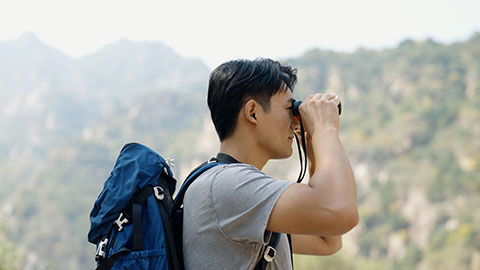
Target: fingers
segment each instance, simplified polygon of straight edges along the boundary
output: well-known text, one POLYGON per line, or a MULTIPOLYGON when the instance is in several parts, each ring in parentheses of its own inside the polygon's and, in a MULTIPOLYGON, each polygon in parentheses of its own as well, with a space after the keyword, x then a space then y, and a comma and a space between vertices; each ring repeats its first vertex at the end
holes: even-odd
POLYGON ((322 94, 319 93, 306 97, 299 108, 300 113, 302 116, 303 123, 306 131, 309 136, 313 136, 316 130, 324 130, 328 127, 334 127, 337 131, 339 128, 339 114, 338 105, 340 102, 340 98, 337 94, 329 93, 322 94))
POLYGON ((341 100, 339 96, 337 94, 334 98, 334 100, 337 105, 341 103, 341 100))
POLYGON ((337 95, 330 93, 326 93, 328 94, 325 94, 321 97, 327 100, 331 100, 335 98, 336 96, 337 95))
POLYGON ((304 102, 307 102, 312 99, 315 100, 336 101, 334 102, 338 105, 341 101, 340 97, 337 95, 332 93, 320 94, 322 93, 318 93, 316 94, 311 95, 304 99, 304 102))

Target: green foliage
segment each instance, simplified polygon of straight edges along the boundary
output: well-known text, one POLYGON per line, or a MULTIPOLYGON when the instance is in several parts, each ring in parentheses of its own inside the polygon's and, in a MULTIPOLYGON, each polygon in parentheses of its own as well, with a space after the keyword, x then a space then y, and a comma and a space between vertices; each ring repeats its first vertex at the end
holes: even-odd
POLYGON ((393 269, 398 270, 405 270, 416 269, 418 264, 421 260, 422 258, 422 254, 419 248, 414 246, 410 246, 406 251, 406 253, 403 259, 403 260, 395 262, 393 268, 393 269))
MULTIPOLYGON (((360 223, 351 241, 357 251, 353 253, 342 252, 328 257, 295 256, 295 269, 417 269, 469 269, 475 251, 480 249, 480 206, 480 91, 480 32, 466 41, 447 45, 428 40, 420 42, 407 40, 395 48, 378 51, 360 49, 350 54, 313 50, 287 62, 299 69, 299 81, 294 93, 300 99, 315 92, 334 91, 341 95, 344 108, 341 118, 341 136, 357 175, 359 190, 360 223), (361 178, 359 168, 362 163, 369 169, 361 178)), ((28 57, 15 60, 13 56, 25 54, 11 48, 7 51, 9 67, 0 66, 1 95, 5 100, 13 99, 19 89, 34 89, 41 84, 40 109, 18 112, 12 116, 0 116, 0 125, 9 133, 0 137, 0 211, 12 204, 11 221, 16 229, 10 232, 0 229, 0 269, 22 269, 25 249, 39 258, 36 267, 40 269, 60 269, 64 264, 69 269, 94 268, 94 247, 86 241, 89 212, 114 164, 115 158, 124 143, 135 141, 146 144, 163 155, 177 159, 177 174, 184 168, 191 168, 193 160, 204 158, 196 149, 204 118, 208 116, 205 102, 207 71, 200 63, 180 59, 165 48, 144 44, 138 48, 133 43, 121 42, 77 62, 42 47, 48 57, 38 57, 36 50, 28 50, 28 57), (40 75, 39 81, 21 79, 25 71, 40 75)), ((287 168, 297 168, 299 161, 294 158, 271 168, 276 173, 291 174, 287 168)), ((211 149, 212 156, 218 149, 211 149)))
MULTIPOLYGON (((362 229, 356 239, 361 257, 378 262, 389 256, 393 248, 388 245, 392 234, 406 235, 403 239, 403 256, 392 258, 379 269, 415 269, 419 264, 426 265, 426 269, 458 269, 453 266, 458 263, 460 269, 469 265, 474 250, 479 249, 478 231, 473 228, 480 228, 480 214, 476 211, 463 211, 463 209, 479 209, 480 203, 477 198, 480 193, 480 139, 480 85, 480 44, 477 32, 468 42, 446 45, 430 40, 419 42, 408 40, 402 43, 396 48, 377 52, 361 49, 350 55, 344 55, 319 51, 311 51, 299 59, 292 59, 291 64, 300 66, 299 70, 310 70, 320 62, 326 74, 315 82, 322 81, 323 89, 330 89, 343 95, 344 111, 341 117, 343 141, 354 163, 369 164, 368 189, 361 191, 359 198, 362 229), (428 225, 431 233, 427 236, 420 229, 422 216, 444 216, 434 225, 428 225), (420 232, 427 241, 426 247, 417 239, 420 232), (337 83, 329 83, 336 69, 337 83), (443 259, 452 267, 440 266, 443 259), (412 216, 414 208, 422 210, 412 216), (421 194, 416 197, 409 197, 413 193, 421 194), (454 251, 455 257, 446 254, 454 251), (442 213, 437 209, 449 209, 442 213)), ((301 88, 314 89, 319 85, 304 83, 301 88)))
POLYGON ((0 223, 0 270, 16 270, 23 269, 25 263, 24 261, 25 255, 22 251, 8 236, 5 225, 2 223, 0 223))
POLYGON ((323 257, 303 255, 294 255, 294 269, 303 270, 315 269, 330 270, 350 270, 361 269, 355 264, 354 260, 350 257, 342 256, 342 254, 338 254, 331 256, 323 256, 323 257))

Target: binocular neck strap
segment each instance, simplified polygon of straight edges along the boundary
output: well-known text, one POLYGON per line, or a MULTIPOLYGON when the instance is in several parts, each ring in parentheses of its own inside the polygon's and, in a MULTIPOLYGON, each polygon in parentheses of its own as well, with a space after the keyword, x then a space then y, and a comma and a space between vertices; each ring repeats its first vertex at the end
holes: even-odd
POLYGON ((305 130, 300 116, 299 118, 301 135, 301 139, 302 147, 300 147, 300 143, 297 135, 294 133, 297 145, 300 162, 300 172, 299 176, 297 180, 297 183, 301 183, 304 178, 308 167, 307 151, 305 135, 305 130), (304 159, 302 157, 302 153, 301 149, 303 149, 304 159))

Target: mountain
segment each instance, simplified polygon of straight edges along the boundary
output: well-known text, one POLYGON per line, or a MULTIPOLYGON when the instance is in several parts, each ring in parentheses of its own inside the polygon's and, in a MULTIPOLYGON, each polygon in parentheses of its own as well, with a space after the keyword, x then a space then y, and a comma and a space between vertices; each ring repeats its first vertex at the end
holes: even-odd
POLYGON ((90 55, 80 58, 78 62, 78 66, 81 71, 89 89, 98 93, 106 90, 110 91, 109 95, 114 95, 123 99, 127 99, 149 92, 170 89, 174 89, 178 91, 196 90, 200 91, 205 87, 209 72, 205 65, 200 60, 194 59, 186 59, 176 54, 173 50, 159 42, 145 42, 140 44, 126 40, 120 40, 117 42, 109 45, 90 55))
POLYGON ((71 84, 71 81, 62 81, 61 79, 71 76, 73 60, 69 57, 61 52, 43 43, 32 33, 27 33, 15 40, 4 42, 0 42, 0 58, 2 62, 0 66, 0 86, 2 101, 19 93, 24 93, 31 88, 39 87, 39 84, 50 84, 53 86, 63 83, 67 83, 71 84))
MULTIPOLYGON (((173 138, 191 139, 195 135, 188 131, 193 127, 201 127, 207 109, 203 102, 209 69, 197 59, 184 59, 162 43, 139 43, 123 40, 105 47, 97 52, 78 59, 72 59, 59 51, 44 44, 33 33, 27 33, 18 39, 0 43, 0 125, 2 129, 0 137, 0 228, 8 227, 6 242, 19 243, 19 252, 25 259, 21 260, 27 269, 50 269, 67 265, 69 269, 81 269, 86 261, 93 269, 94 263, 88 250, 93 247, 84 240, 88 227, 88 214, 101 185, 111 169, 111 161, 123 143, 136 140, 147 142, 153 147, 169 147, 167 153, 179 152, 169 145, 173 138)), ((2 265, 0 253, 0 270, 2 265)))
POLYGON ((314 89, 339 92, 343 98, 344 109, 341 135, 354 168, 358 187, 360 208, 360 224, 348 237, 355 243, 333 258, 316 264, 310 269, 328 269, 329 263, 336 263, 335 269, 476 269, 480 267, 480 213, 472 209, 480 208, 480 140, 480 131, 477 124, 480 120, 480 34, 476 33, 468 40, 447 45, 428 40, 417 42, 406 40, 396 48, 378 51, 360 49, 350 54, 340 54, 328 51, 314 50, 307 52, 301 57, 288 60, 293 65, 299 67, 300 78, 298 88, 302 95, 310 94, 314 89))
MULTIPOLYGON (((206 88, 209 70, 200 60, 183 58, 159 42, 135 42, 120 40, 80 59, 73 59, 44 44, 29 32, 19 39, 0 43, 0 165, 0 269, 74 269, 94 268, 93 255, 96 249, 86 241, 89 212, 113 166, 116 156, 124 143, 135 141, 143 143, 165 156, 176 159, 175 175, 181 180, 196 164, 215 154, 219 145, 206 108, 206 88)), ((446 45, 432 40, 417 41, 405 40, 394 48, 379 50, 360 48, 352 53, 340 53, 315 49, 284 61, 297 68, 299 79, 294 94, 299 99, 316 92, 336 92, 342 97, 341 136, 355 172, 359 195, 360 224, 344 237, 344 248, 337 255, 326 257, 295 256, 295 269, 480 269, 480 213, 474 209, 480 208, 480 127, 480 32, 467 40, 446 45)), ((299 172, 298 158, 296 152, 290 159, 270 162, 265 169, 268 174, 284 179, 296 179, 299 172)))
POLYGON ((72 136, 79 133, 114 108, 130 106, 134 100, 150 93, 164 93, 168 101, 170 95, 184 94, 189 95, 202 92, 205 87, 209 70, 199 59, 184 59, 172 50, 159 42, 136 43, 125 40, 109 45, 90 55, 77 59, 72 59, 55 49, 43 44, 33 33, 28 33, 16 40, 0 43, 0 56, 2 60, 0 67, 0 104, 2 112, 0 123, 9 133, 0 137, 0 145, 11 150, 26 144, 42 145, 56 142, 60 138, 72 136))

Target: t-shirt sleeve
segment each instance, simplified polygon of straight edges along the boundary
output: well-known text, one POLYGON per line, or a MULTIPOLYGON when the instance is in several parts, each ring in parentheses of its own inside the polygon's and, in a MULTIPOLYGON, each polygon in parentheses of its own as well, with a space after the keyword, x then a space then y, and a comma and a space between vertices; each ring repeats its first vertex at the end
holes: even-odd
POLYGON ((265 242, 269 240, 264 237, 266 228, 270 214, 276 202, 281 195, 292 183, 285 180, 279 180, 266 175, 251 165, 241 164, 230 164, 218 172, 212 183, 211 192, 213 209, 215 213, 219 229, 229 238, 234 241, 247 243, 252 242, 265 242))

